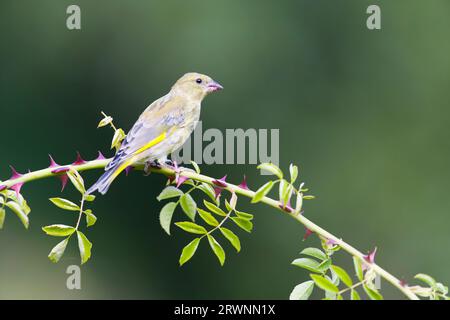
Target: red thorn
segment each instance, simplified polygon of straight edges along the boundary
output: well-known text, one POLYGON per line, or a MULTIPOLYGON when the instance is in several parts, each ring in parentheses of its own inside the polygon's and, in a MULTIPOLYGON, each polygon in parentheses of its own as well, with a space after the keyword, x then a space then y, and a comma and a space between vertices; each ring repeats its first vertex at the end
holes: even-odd
POLYGON ((5 185, 0 185, 0 191, 2 191, 8 188, 7 187, 6 185, 5 185))
POLYGON ((375 247, 373 251, 369 252, 368 255, 366 255, 363 257, 367 262, 372 264, 372 262, 373 264, 375 260, 375 256, 377 249, 377 247, 375 247))
POLYGON ((215 193, 215 197, 217 200, 220 196, 223 190, 222 188, 217 187, 213 187, 215 193))
POLYGON ((306 227, 305 233, 303 238, 304 242, 313 232, 313 231, 307 228, 306 227))
POLYGON ((407 282, 403 279, 402 278, 399 282, 399 283, 402 287, 406 287, 407 286, 407 282))
POLYGON ((11 175, 10 180, 18 178, 22 176, 22 174, 18 173, 13 166, 10 165, 10 166, 12 173, 12 177, 11 175))
POLYGON ((244 175, 243 181, 237 186, 241 188, 243 188, 241 189, 249 190, 246 179, 246 175, 244 175))
POLYGON ((227 187, 226 181, 227 175, 226 175, 220 179, 216 179, 212 181, 213 183, 214 184, 220 187, 227 187))
POLYGON ((75 165, 81 165, 87 162, 83 159, 82 158, 79 152, 77 152, 77 156, 76 161, 72 164, 75 165))
POLYGON ((49 168, 51 168, 59 166, 54 160, 50 154, 49 153, 50 163, 49 168))
POLYGON ((10 189, 14 190, 16 192, 16 196, 18 197, 20 193, 20 191, 24 183, 22 182, 23 183, 18 183, 10 187, 10 189))
POLYGON ((63 192, 66 186, 68 181, 68 177, 67 174, 65 174, 60 176, 59 177, 60 181, 61 180, 62 185, 61 192, 63 192))
POLYGON ((125 173, 127 177, 128 175, 134 168, 133 166, 128 166, 125 168, 125 173))
POLYGON ((98 155, 96 159, 97 160, 104 160, 105 158, 103 154, 99 151, 98 150, 98 155))

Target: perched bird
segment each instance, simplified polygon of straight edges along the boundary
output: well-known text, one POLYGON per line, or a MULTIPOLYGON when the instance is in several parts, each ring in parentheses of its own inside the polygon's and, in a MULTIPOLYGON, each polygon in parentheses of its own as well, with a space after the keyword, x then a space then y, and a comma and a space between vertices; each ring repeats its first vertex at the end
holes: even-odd
POLYGON ((223 89, 221 85, 205 75, 197 73, 185 73, 172 87, 169 93, 150 104, 132 127, 112 161, 106 167, 105 172, 87 192, 89 194, 98 191, 102 194, 106 193, 114 179, 125 169, 130 165, 147 164, 152 162, 165 163, 169 154, 182 146, 192 133, 200 117, 201 102, 209 93, 223 89))

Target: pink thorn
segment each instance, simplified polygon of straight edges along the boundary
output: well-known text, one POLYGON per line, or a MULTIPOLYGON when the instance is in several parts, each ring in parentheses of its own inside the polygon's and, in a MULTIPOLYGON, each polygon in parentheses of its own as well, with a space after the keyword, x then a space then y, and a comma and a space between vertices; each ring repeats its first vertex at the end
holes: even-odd
POLYGON ((243 181, 237 186, 241 188, 243 188, 241 189, 249 190, 246 179, 246 175, 244 175, 243 181))
POLYGON ((132 170, 133 172, 134 167, 133 166, 129 166, 125 168, 125 173, 127 177, 128 175, 132 170))
POLYGON ((54 174, 62 173, 70 171, 70 168, 68 167, 61 167, 56 169, 55 169, 50 172, 54 174))
POLYGON ((54 160, 50 154, 49 153, 50 163, 49 168, 57 167, 59 166, 54 160))
POLYGON ((0 191, 2 191, 8 188, 7 187, 6 185, 1 185, 0 187, 0 191))
POLYGON ((176 187, 179 188, 184 182, 188 180, 188 178, 184 176, 178 176, 177 183, 176 187))
POLYGON ((14 190, 16 192, 16 196, 18 197, 20 193, 20 191, 24 183, 22 182, 23 183, 18 183, 10 187, 10 189, 14 190))
POLYGON ((375 247, 373 251, 369 252, 367 256, 366 254, 363 258, 366 259, 364 260, 371 264, 374 263, 375 259, 375 255, 377 250, 377 247, 375 247))
POLYGON ((66 186, 68 181, 68 177, 67 174, 65 174, 60 176, 59 177, 60 181, 61 180, 62 185, 61 192, 63 192, 66 186))
POLYGON ((327 245, 337 245, 338 244, 335 240, 331 239, 327 239, 326 244, 327 245))
POLYGON ((22 174, 18 173, 13 166, 10 165, 10 167, 12 171, 12 177, 11 175, 10 180, 18 178, 22 176, 22 174))
POLYGON ((77 156, 76 161, 72 164, 75 165, 81 165, 87 162, 83 159, 82 158, 79 152, 77 152, 77 156))
POLYGON ((227 175, 226 175, 220 179, 217 179, 212 181, 213 183, 214 184, 220 187, 227 187, 226 181, 227 175))
POLYGON ((310 230, 311 229, 306 228, 305 233, 303 239, 304 241, 314 232, 310 230))
POLYGON ((217 187, 212 188, 214 189, 215 194, 215 198, 218 199, 220 196, 223 190, 224 189, 217 187))
POLYGON ((97 156, 96 160, 104 160, 105 158, 103 154, 99 151, 98 152, 98 158, 97 156))

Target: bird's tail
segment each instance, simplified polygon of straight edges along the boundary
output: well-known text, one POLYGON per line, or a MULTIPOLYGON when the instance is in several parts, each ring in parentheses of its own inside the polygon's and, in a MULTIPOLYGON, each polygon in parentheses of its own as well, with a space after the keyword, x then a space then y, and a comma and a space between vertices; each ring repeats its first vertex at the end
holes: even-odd
POLYGON ((86 192, 86 194, 90 194, 96 191, 104 195, 108 190, 111 184, 114 180, 125 168, 126 167, 119 163, 119 164, 109 169, 98 179, 96 183, 89 188, 86 192))

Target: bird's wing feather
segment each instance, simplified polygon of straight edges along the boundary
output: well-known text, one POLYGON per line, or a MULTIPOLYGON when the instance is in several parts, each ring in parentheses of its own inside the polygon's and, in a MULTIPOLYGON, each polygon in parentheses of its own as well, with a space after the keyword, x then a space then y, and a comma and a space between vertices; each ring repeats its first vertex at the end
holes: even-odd
POLYGON ((144 151, 161 142, 172 132, 173 128, 182 125, 184 118, 182 111, 184 102, 182 97, 166 95, 152 103, 141 115, 127 135, 120 148, 113 159, 104 170, 112 168, 125 161, 136 154, 144 151))

